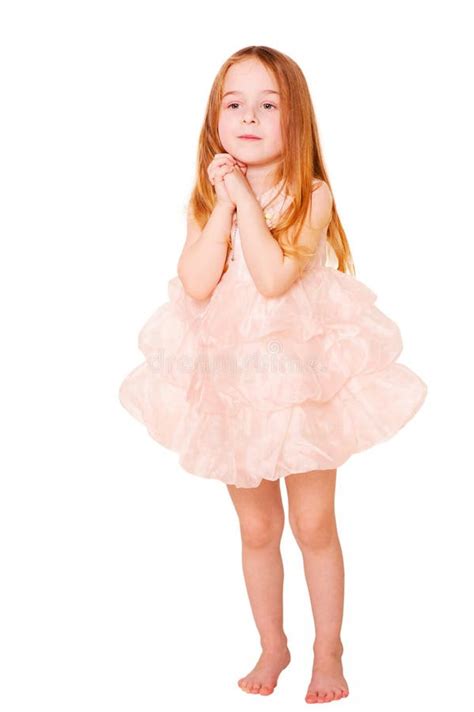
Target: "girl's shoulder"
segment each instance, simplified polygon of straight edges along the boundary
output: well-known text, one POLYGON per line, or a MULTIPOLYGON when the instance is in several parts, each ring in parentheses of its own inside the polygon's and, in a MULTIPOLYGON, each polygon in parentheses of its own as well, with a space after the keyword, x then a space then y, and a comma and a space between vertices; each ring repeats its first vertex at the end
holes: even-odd
MULTIPOLYGON (((320 178, 313 177, 312 182, 312 202, 316 208, 316 203, 320 206, 327 206, 329 209, 332 208, 333 198, 332 193, 327 182, 320 178)), ((285 197, 291 199, 291 193, 285 197)))
POLYGON ((325 227, 329 224, 332 216, 333 198, 331 191, 328 185, 324 180, 318 178, 313 180, 313 184, 312 197, 310 211, 310 224, 313 229, 325 227))
POLYGON ((332 197, 331 191, 328 185, 323 179, 317 178, 313 178, 312 187, 313 185, 312 191, 313 193, 316 189, 321 190, 332 197))

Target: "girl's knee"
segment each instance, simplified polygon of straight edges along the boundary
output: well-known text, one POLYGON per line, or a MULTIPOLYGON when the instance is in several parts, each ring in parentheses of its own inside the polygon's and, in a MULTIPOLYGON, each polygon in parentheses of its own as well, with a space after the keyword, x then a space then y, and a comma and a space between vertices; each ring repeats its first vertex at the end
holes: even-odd
POLYGON ((262 515, 247 515, 240 518, 240 526, 242 541, 246 546, 257 548, 264 547, 272 544, 279 544, 282 536, 284 525, 284 514, 282 513, 274 516, 262 515))
POLYGON ((335 538, 337 538, 337 530, 333 511, 316 515, 312 514, 298 514, 290 517, 290 525, 295 538, 299 546, 303 548, 307 548, 318 549, 325 548, 333 544, 335 538))

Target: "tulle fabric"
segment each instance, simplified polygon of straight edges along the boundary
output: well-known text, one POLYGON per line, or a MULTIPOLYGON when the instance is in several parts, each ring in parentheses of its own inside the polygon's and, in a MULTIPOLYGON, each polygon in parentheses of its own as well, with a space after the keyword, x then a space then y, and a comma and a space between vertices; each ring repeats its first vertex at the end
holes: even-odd
MULTIPOLYGON (((375 306, 376 294, 353 276, 326 265, 327 245, 323 239, 313 260, 301 278, 281 297, 268 299, 257 290, 247 268, 237 230, 234 242, 234 260, 228 260, 228 268, 208 300, 198 301, 188 295, 177 275, 168 282, 168 301, 157 309, 140 330, 138 345, 145 358, 122 382, 118 395, 123 406, 144 425, 155 440, 178 453, 180 466, 190 473, 240 487, 257 487, 263 479, 274 481, 288 474, 339 467, 352 455, 390 438, 416 414, 426 397, 427 385, 413 371, 397 361, 403 347, 399 326, 375 306)), ((275 203, 274 213, 283 207, 288 196, 275 203)))

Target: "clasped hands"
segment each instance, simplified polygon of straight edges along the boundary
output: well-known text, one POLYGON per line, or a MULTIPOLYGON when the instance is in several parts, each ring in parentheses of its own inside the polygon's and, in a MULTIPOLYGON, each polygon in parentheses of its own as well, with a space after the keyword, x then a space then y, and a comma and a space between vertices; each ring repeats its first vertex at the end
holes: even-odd
POLYGON ((247 165, 227 153, 220 153, 215 155, 207 169, 209 180, 214 187, 216 192, 217 202, 233 209, 244 202, 250 199, 257 200, 251 187, 246 178, 247 169, 247 165))

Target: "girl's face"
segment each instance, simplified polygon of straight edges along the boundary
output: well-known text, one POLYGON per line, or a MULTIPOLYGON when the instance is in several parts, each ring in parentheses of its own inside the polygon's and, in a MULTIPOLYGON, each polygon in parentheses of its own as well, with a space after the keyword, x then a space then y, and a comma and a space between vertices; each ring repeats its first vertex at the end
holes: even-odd
POLYGON ((226 73, 223 90, 223 97, 220 109, 218 127, 219 136, 225 152, 248 165, 264 165, 273 162, 282 156, 282 147, 280 121, 280 97, 277 83, 270 73, 259 61, 251 59, 240 62, 231 66, 226 73), (251 134, 259 137, 259 140, 238 138, 244 134, 251 134))

